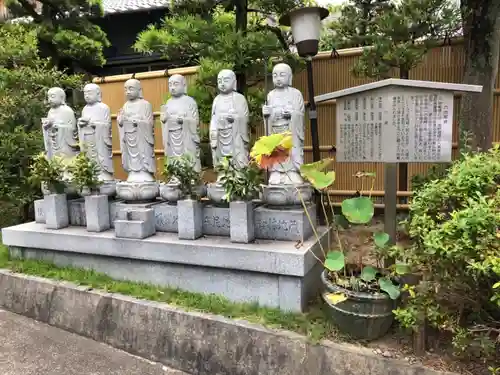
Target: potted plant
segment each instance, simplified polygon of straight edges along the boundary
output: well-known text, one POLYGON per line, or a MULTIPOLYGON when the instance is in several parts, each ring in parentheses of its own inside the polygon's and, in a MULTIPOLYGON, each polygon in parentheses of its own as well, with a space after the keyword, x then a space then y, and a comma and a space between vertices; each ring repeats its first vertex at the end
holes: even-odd
POLYGON ((97 163, 89 158, 86 153, 81 152, 73 159, 72 163, 67 167, 72 180, 72 184, 76 187, 78 191, 85 199, 85 213, 87 230, 91 232, 101 232, 110 229, 110 221, 108 195, 100 194, 99 188, 101 184, 98 178, 100 170, 97 163))
POLYGON ((252 161, 245 167, 238 169, 235 167, 230 157, 225 157, 221 162, 217 169, 222 176, 220 181, 225 193, 223 197, 224 201, 229 202, 230 228, 230 237, 232 242, 247 243, 251 242, 255 239, 254 226, 254 204, 253 199, 258 198, 262 181, 261 170, 252 161))
POLYGON ((202 233, 203 211, 203 206, 200 200, 202 193, 201 175, 194 169, 194 164, 190 155, 184 155, 180 157, 165 158, 163 177, 170 185, 175 184, 178 188, 177 214, 178 218, 178 233, 179 239, 189 239, 193 240, 201 237, 202 233))
POLYGON ((66 169, 65 164, 62 158, 55 156, 50 159, 42 152, 34 157, 30 169, 30 174, 29 179, 31 183, 37 186, 41 186, 44 193, 43 207, 45 212, 45 224, 47 228, 54 229, 66 228, 69 224, 67 197, 65 193, 66 185, 66 181, 64 181, 64 174, 66 169))
MULTIPOLYGON (((393 323, 393 311, 397 304, 401 291, 399 278, 409 271, 407 264, 399 263, 386 268, 382 264, 382 259, 394 253, 388 244, 390 239, 386 233, 375 233, 373 237, 375 248, 373 252, 377 265, 365 264, 361 258, 357 264, 346 264, 346 257, 338 226, 338 216, 333 211, 333 205, 326 190, 335 182, 335 172, 328 170, 334 159, 325 159, 318 162, 302 165, 300 169, 301 174, 321 195, 322 210, 326 213, 328 206, 331 211, 331 222, 327 219, 327 225, 336 238, 335 245, 325 249, 321 242, 311 217, 308 217, 314 233, 321 249, 322 255, 313 254, 324 267, 321 277, 324 288, 322 295, 334 322, 340 329, 354 338, 372 340, 385 334, 393 323)), ((280 135, 274 135, 260 138, 253 147, 251 155, 261 167, 268 167, 280 162, 289 156, 292 145, 287 139, 289 134, 284 133, 280 135)), ((361 196, 347 199, 342 202, 342 218, 346 218, 349 225, 365 225, 370 223, 374 214, 374 206, 370 196, 361 196)), ((356 176, 363 179, 372 178, 372 190, 375 176, 373 173, 361 173, 356 176)), ((301 196, 301 191, 296 191, 305 208, 305 203, 301 196)))

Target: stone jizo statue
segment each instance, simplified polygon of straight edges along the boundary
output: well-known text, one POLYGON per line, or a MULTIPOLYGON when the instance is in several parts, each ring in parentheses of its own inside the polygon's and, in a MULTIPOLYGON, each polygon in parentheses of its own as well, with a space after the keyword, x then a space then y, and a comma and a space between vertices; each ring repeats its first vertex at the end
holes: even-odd
POLYGON ((143 98, 142 88, 140 82, 135 79, 130 79, 125 82, 125 92, 127 101, 119 112, 117 118, 120 140, 120 145, 122 156, 122 164, 124 169, 128 174, 127 182, 150 182, 155 181, 154 175, 156 168, 154 149, 154 122, 152 105, 143 98))
POLYGON ((113 172, 112 151, 111 112, 109 106, 101 102, 102 98, 100 87, 97 84, 91 83, 84 86, 84 97, 87 104, 82 111, 82 115, 78 120, 81 150, 85 152, 90 159, 95 161, 100 168, 99 180, 103 182, 114 181, 113 172))
POLYGON ((248 126, 249 116, 249 108, 245 97, 236 91, 236 76, 234 72, 230 70, 221 70, 218 75, 218 88, 220 92, 214 100, 212 108, 212 113, 210 125, 210 141, 212 152, 214 166, 218 165, 223 157, 230 156, 236 168, 242 168, 248 164, 249 155, 248 151, 249 137, 249 130, 248 126))
POLYGON ((42 125, 46 152, 48 157, 51 158, 56 155, 66 159, 71 159, 79 153, 78 132, 74 111, 65 103, 66 97, 64 90, 58 87, 54 87, 48 90, 47 99, 50 108, 46 117, 41 119, 42 125))
POLYGON ((268 93, 266 105, 262 108, 263 115, 267 120, 267 130, 268 134, 281 133, 287 131, 292 132, 293 142, 293 148, 289 160, 279 165, 270 168, 269 185, 299 185, 304 183, 300 173, 300 167, 303 163, 304 141, 304 115, 305 109, 303 97, 300 91, 292 87, 292 71, 289 65, 281 63, 274 67, 272 76, 273 78, 274 89, 268 93))
POLYGON ((199 121, 199 116, 197 103, 194 99, 187 95, 187 86, 185 78, 182 75, 176 74, 169 77, 169 90, 171 97, 166 104, 162 106, 160 119, 162 124, 162 132, 164 149, 166 157, 179 157, 186 154, 190 155, 194 163, 194 167, 197 172, 201 172, 200 154, 199 121))

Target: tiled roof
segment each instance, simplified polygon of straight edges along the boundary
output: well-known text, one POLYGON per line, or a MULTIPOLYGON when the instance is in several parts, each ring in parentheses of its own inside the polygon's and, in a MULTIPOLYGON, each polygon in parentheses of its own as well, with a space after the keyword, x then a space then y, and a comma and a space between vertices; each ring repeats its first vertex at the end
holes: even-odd
POLYGON ((102 4, 103 4, 104 13, 107 14, 122 13, 153 9, 163 8, 167 8, 170 4, 170 0, 103 0, 102 4))

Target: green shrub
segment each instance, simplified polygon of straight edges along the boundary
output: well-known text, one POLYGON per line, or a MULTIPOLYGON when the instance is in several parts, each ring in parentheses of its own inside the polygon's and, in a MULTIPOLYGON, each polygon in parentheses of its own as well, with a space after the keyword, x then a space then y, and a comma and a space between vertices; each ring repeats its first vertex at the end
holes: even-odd
POLYGON ((242 168, 238 169, 235 166, 231 157, 224 157, 217 168, 217 172, 222 176, 220 181, 225 191, 223 199, 227 202, 231 202, 239 200, 243 200, 247 201, 253 199, 257 199, 261 190, 262 176, 261 170, 252 162, 242 168))
POLYGON ((28 218, 30 214, 29 209, 31 202, 41 195, 39 186, 35 187, 29 182, 29 167, 31 163, 31 156, 43 151, 43 138, 40 131, 25 131, 23 127, 17 127, 12 131, 6 131, 0 130, 0 202, 2 211, 5 215, 2 220, 0 225, 4 226, 16 224, 24 218, 28 218))
POLYGON ((410 288, 410 297, 406 305, 396 311, 396 317, 404 327, 415 328, 425 320, 435 328, 452 333, 454 337, 453 343, 457 352, 484 359, 494 354, 500 335, 500 188, 500 148, 496 147, 487 153, 465 154, 462 159, 454 163, 443 178, 427 182, 414 196, 408 228, 414 243, 412 247, 401 252, 400 256, 406 257, 413 267, 421 271, 422 280, 417 286, 410 288))
POLYGON ((53 194, 60 194, 64 193, 66 187, 66 183, 64 174, 67 169, 64 159, 58 156, 54 156, 50 160, 43 151, 33 158, 33 161, 30 167, 30 174, 28 181, 34 186, 38 187, 44 185, 47 191, 53 194))
POLYGON ((41 128, 40 118, 46 116, 48 109, 45 102, 47 90, 55 85, 68 89, 79 87, 82 83, 82 77, 74 75, 68 75, 50 66, 49 61, 39 58, 36 31, 28 28, 21 24, 1 24, 0 29, 0 204, 4 207, 20 207, 16 212, 11 210, 13 217, 6 224, 11 224, 28 219, 31 202, 40 194, 40 186, 34 186, 28 183, 30 159, 43 150, 43 138, 41 128))
POLYGON ((100 183, 99 178, 100 168, 96 161, 89 158, 85 152, 81 152, 74 158, 71 161, 67 168, 73 185, 75 186, 80 194, 89 194, 98 193, 100 183))
POLYGON ((198 198, 198 193, 197 188, 201 183, 201 175, 194 169, 194 157, 189 154, 185 154, 179 157, 164 157, 164 171, 162 172, 162 176, 165 182, 170 183, 177 183, 185 198, 198 198))

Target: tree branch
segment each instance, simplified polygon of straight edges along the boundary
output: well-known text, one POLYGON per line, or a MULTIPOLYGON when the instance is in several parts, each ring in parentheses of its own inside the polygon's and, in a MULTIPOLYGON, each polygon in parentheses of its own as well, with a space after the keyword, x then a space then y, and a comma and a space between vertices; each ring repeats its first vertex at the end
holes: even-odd
POLYGON ((289 45, 284 36, 280 28, 267 25, 257 25, 256 28, 259 31, 263 31, 267 30, 270 31, 275 34, 283 48, 283 49, 287 50, 289 49, 289 45))
POLYGON ((247 7, 247 12, 252 13, 258 13, 263 14, 267 16, 268 16, 271 14, 269 13, 258 9, 248 8, 247 7))

